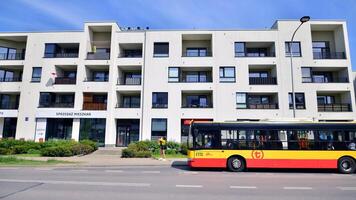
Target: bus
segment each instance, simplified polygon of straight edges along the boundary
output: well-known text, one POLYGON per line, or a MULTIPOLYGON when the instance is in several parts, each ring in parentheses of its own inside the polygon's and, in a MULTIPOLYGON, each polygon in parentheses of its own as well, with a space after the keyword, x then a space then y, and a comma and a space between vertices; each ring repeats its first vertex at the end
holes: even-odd
POLYGON ((341 173, 349 174, 355 172, 356 166, 356 122, 239 122, 226 122, 222 123, 212 122, 192 122, 190 126, 188 141, 188 163, 190 167, 195 168, 201 167, 208 168, 226 168, 231 171, 236 172, 240 172, 250 168, 306 168, 329 169, 337 169, 341 173))

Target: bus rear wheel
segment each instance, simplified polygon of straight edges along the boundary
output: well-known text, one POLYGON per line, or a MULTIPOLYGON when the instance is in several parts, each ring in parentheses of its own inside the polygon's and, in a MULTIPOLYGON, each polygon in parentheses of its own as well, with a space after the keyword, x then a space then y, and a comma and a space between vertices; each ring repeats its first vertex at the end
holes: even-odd
POLYGON ((339 159, 338 164, 338 168, 339 172, 345 174, 349 174, 354 173, 356 169, 356 165, 355 160, 349 157, 343 157, 339 159))
POLYGON ((227 166, 230 171, 235 172, 241 172, 245 170, 245 161, 242 157, 234 156, 232 157, 230 157, 227 162, 227 166))

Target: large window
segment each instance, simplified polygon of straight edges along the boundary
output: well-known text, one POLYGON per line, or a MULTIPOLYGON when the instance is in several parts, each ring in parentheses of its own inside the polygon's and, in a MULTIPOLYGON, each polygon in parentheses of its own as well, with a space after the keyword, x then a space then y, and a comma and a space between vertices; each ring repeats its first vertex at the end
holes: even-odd
POLYGON ((123 102, 122 107, 125 108, 139 108, 140 106, 140 96, 123 96, 123 102))
POLYGON ((168 57, 169 55, 169 43, 167 42, 155 42, 154 45, 154 52, 153 56, 156 57, 168 57))
POLYGON ((311 68, 309 67, 303 67, 301 68, 302 76, 302 82, 307 83, 313 82, 312 81, 312 77, 311 68))
POLYGON ((220 81, 221 82, 235 82, 235 67, 220 67, 219 71, 220 81))
POLYGON ((92 81, 103 82, 109 81, 108 80, 109 72, 107 71, 94 71, 92 74, 92 81))
POLYGON ((334 104, 335 102, 335 98, 334 96, 324 95, 319 95, 318 94, 317 99, 318 104, 322 104, 320 105, 327 104, 334 104))
POLYGON ((330 57, 330 51, 329 42, 325 41, 313 41, 312 43, 313 49, 313 53, 314 59, 324 59, 330 57))
POLYGON ((163 118, 154 118, 152 119, 151 130, 151 140, 154 141, 158 140, 161 137, 167 137, 167 119, 163 118))
POLYGON ((183 105, 183 107, 194 108, 203 108, 212 107, 212 106, 209 101, 207 95, 189 95, 187 96, 186 97, 186 105, 183 105))
POLYGON ((243 42, 235 42, 235 57, 244 57, 246 56, 245 51, 245 43, 243 42))
POLYGON ((169 67, 168 70, 168 81, 171 82, 179 82, 180 70, 180 68, 178 67, 169 67))
POLYGON ((31 82, 39 82, 41 81, 42 67, 33 67, 32 71, 32 75, 31 82))
MULTIPOLYGON (((295 97, 295 108, 298 109, 305 109, 305 98, 304 93, 294 93, 295 97)), ((289 93, 289 108, 292 109, 293 109, 293 102, 292 93, 289 93)))
POLYGON ((185 56, 190 57, 204 57, 208 56, 207 48, 188 48, 187 47, 185 56))
POLYGON ((152 107, 155 108, 168 108, 168 93, 166 92, 153 92, 152 95, 152 107))
POLYGON ((17 55, 17 50, 15 48, 1 47, 0 48, 0 60, 15 60, 19 58, 17 55))
POLYGON ((286 56, 289 57, 292 55, 294 57, 300 57, 302 56, 301 51, 301 47, 300 42, 285 42, 285 48, 286 56))
POLYGON ((80 119, 80 128, 79 141, 88 139, 97 142, 98 146, 104 146, 105 144, 105 133, 106 119, 92 118, 94 119, 86 119, 82 118, 84 119, 80 119))
POLYGON ((236 93, 236 107, 239 108, 247 108, 247 94, 245 93, 236 93))

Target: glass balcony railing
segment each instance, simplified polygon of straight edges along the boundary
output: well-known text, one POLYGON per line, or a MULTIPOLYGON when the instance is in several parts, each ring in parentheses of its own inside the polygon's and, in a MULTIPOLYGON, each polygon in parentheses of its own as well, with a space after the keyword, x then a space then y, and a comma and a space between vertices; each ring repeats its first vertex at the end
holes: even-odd
POLYGON ((76 78, 68 77, 56 77, 55 80, 55 84, 76 84, 76 78))
POLYGON ((321 112, 348 112, 352 111, 351 106, 351 104, 347 104, 341 103, 343 104, 318 104, 318 111, 321 112))
POLYGON ((0 60, 24 60, 25 58, 25 54, 21 53, 0 53, 0 60))
POLYGON ((252 85, 276 85, 277 83, 277 78, 275 77, 249 77, 249 84, 252 85))
POLYGON ((346 59, 346 57, 345 52, 313 52, 313 58, 316 59, 346 59))

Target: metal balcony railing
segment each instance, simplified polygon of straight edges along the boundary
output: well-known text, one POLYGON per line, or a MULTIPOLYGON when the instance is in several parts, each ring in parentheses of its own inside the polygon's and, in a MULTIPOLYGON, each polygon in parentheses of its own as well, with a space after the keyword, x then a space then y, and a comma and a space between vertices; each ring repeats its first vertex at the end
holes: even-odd
POLYGON ((258 52, 254 53, 242 52, 235 52, 235 57, 275 57, 275 52, 258 52))
POLYGON ((182 57, 210 57, 212 56, 212 52, 208 51, 183 51, 182 53, 182 57))
POLYGON ((142 52, 122 52, 124 53, 120 53, 118 57, 121 58, 142 58, 142 52))
POLYGON ((107 110, 107 103, 91 102, 84 102, 83 105, 83 110, 107 110))
POLYGON ((39 107, 42 108, 73 108, 74 106, 74 102, 43 102, 41 103, 40 103, 39 107))
POLYGON ((87 60, 110 60, 110 53, 104 52, 88 52, 87 55, 87 60))
POLYGON ((238 103, 237 108, 252 109, 278 109, 278 103, 264 104, 251 104, 247 103, 249 104, 243 104, 245 105, 239 104, 238 103))
POLYGON ((316 59, 346 59, 346 57, 345 52, 313 52, 313 58, 316 59))
POLYGON ((212 82, 212 77, 207 76, 205 77, 206 76, 202 77, 201 76, 191 77, 184 76, 179 78, 179 82, 188 83, 208 83, 212 82))
POLYGON ((21 82, 22 81, 22 77, 13 77, 9 78, 0 78, 0 82, 21 82))
POLYGON ((139 104, 133 103, 129 104, 119 103, 116 105, 116 108, 140 108, 140 104, 138 103, 139 104))
POLYGON ((76 84, 76 78, 66 77, 56 77, 55 80, 55 84, 76 84))
POLYGON ((7 101, 9 102, 2 101, 0 104, 0 109, 9 109, 11 110, 18 109, 19 105, 18 102, 12 101, 7 101))
POLYGON ((277 83, 277 78, 275 77, 250 77, 249 80, 249 84, 252 85, 276 85, 277 83))
POLYGON ((78 58, 78 53, 45 53, 44 56, 46 58, 78 58))
POLYGON ((213 108, 213 105, 211 104, 184 104, 183 103, 182 108, 213 108))
POLYGON ((351 106, 351 104, 318 104, 318 111, 321 112, 348 112, 352 111, 351 106))
POLYGON ((88 82, 108 82, 108 79, 110 78, 106 77, 99 78, 97 77, 88 77, 83 81, 88 82))
POLYGON ((121 85, 141 85, 141 78, 118 78, 118 83, 116 84, 121 85))
POLYGON ((24 60, 25 58, 25 54, 23 53, 0 53, 0 60, 24 60))
POLYGON ((303 77, 302 80, 303 83, 348 83, 349 81, 348 77, 334 77, 331 79, 329 79, 325 77, 324 78, 318 77, 314 77, 314 76, 310 78, 306 77, 303 77))

